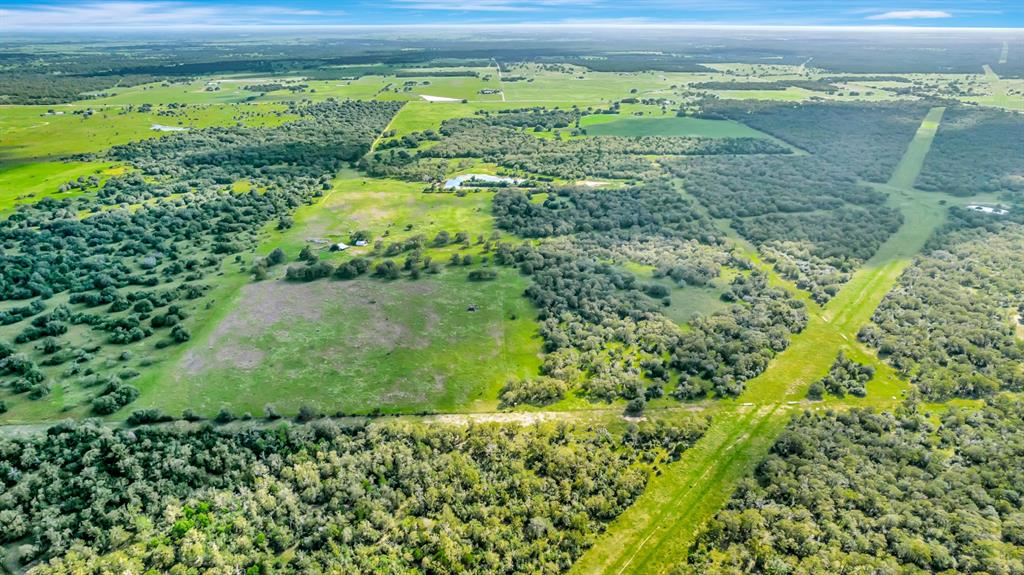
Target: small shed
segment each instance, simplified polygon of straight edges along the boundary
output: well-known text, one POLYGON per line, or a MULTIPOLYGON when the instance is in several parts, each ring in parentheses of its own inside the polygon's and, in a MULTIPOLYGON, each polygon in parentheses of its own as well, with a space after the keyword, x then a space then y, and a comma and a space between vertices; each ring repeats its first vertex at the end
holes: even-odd
POLYGON ((338 251, 343 251, 349 248, 347 244, 340 242, 331 245, 329 249, 333 252, 338 251))

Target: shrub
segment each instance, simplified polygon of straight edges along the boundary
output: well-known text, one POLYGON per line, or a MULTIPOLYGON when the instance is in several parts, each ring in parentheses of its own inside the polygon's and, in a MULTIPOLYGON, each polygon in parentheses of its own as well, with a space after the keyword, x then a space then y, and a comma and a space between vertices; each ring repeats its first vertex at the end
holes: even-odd
POLYGON ((300 406, 300 408, 296 417, 296 421, 301 423, 305 423, 310 421, 319 417, 319 415, 315 408, 307 405, 300 406))
POLYGON ((217 414, 214 419, 215 423, 221 424, 228 423, 236 419, 235 417, 226 407, 222 407, 217 414))
POLYGON ((468 275, 468 279, 471 281, 487 281, 494 280, 497 276, 497 272, 491 269, 479 269, 471 271, 468 275))
POLYGON ((164 422, 174 420, 171 416, 164 413, 158 409, 150 408, 149 409, 135 410, 131 413, 126 421, 128 425, 140 425, 164 422))
POLYGON ((501 405, 505 407, 512 407, 522 404, 526 404, 538 406, 550 404, 563 398, 569 386, 566 382, 550 377, 542 376, 535 378, 512 379, 508 381, 500 393, 501 405))

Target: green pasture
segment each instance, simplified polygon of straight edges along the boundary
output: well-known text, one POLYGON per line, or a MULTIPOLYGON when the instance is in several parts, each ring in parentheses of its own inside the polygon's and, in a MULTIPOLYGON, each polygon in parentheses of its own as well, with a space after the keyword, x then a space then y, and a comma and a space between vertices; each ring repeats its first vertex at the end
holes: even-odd
POLYGON ((398 280, 385 284, 378 279, 362 278, 353 281, 323 280, 300 285, 277 280, 246 284, 238 293, 223 318, 176 361, 162 384, 145 392, 135 406, 157 407, 174 414, 187 407, 209 416, 224 406, 236 413, 262 413, 264 404, 272 403, 284 413, 293 413, 306 404, 328 413, 351 412, 475 409, 494 410, 499 389, 509 378, 531 375, 538 369, 540 344, 529 303, 520 295, 528 282, 513 270, 501 270, 498 281, 468 282, 465 268, 459 267, 415 281, 398 280))
MULTIPOLYGON (((669 79, 670 74, 649 72, 629 73, 582 72, 576 76, 544 71, 537 71, 530 77, 534 81, 501 82, 508 101, 543 104, 549 102, 577 101, 604 104, 632 97, 636 98, 662 96, 666 95, 672 85, 683 83, 669 79)), ((504 75, 515 75, 515 73, 508 73, 504 75)))
MULTIPOLYGON (((441 230, 447 231, 454 237, 457 232, 463 231, 469 234, 474 244, 480 234, 488 239, 495 230, 490 208, 493 191, 471 191, 462 197, 450 192, 424 193, 428 185, 397 180, 362 177, 353 172, 341 175, 334 183, 334 187, 317 205, 300 208, 294 215, 295 227, 266 245, 266 252, 279 244, 287 251, 292 249, 296 253, 306 244, 317 245, 315 240, 347 241, 351 234, 361 230, 369 231, 374 238, 389 243, 421 234, 432 240, 441 230)), ((356 255, 368 253, 373 245, 362 248, 354 247, 342 254, 323 254, 326 261, 341 260, 356 255)), ((447 259, 455 248, 450 246, 439 250, 439 254, 447 259)))
MULTIPOLYGON (((189 407, 210 416, 225 406, 236 412, 262 413, 264 403, 272 403, 284 413, 293 413, 306 404, 331 412, 491 410, 496 409, 498 392, 508 378, 535 374, 539 368, 541 344, 535 321, 536 312, 522 294, 529 281, 511 269, 500 269, 496 281, 468 282, 467 273, 484 265, 478 237, 491 238, 495 230, 489 209, 493 192, 471 192, 461 197, 451 193, 424 193, 425 185, 392 180, 365 178, 354 172, 345 172, 335 181, 333 189, 317 204, 297 210, 292 228, 283 232, 269 230, 255 253, 263 255, 280 246, 292 262, 305 244, 317 250, 323 260, 336 265, 358 255, 369 255, 373 246, 352 247, 344 252, 328 252, 328 243, 348 242, 352 232, 366 230, 386 244, 421 234, 432 240, 439 231, 466 232, 471 240, 469 249, 459 245, 426 248, 425 255, 442 264, 440 275, 424 274, 420 280, 386 281, 368 277, 350 281, 326 279, 307 284, 280 281, 287 264, 271 269, 271 279, 254 283, 243 277, 233 281, 208 318, 195 324, 194 339, 180 348, 139 384, 143 396, 133 405, 158 407, 172 414, 189 407), (474 258, 471 266, 448 266, 452 254, 474 258)), ((405 255, 392 258, 401 265, 405 255)))
POLYGON ((475 103, 463 103, 429 102, 420 100, 407 102, 392 121, 388 128, 395 131, 396 136, 402 136, 414 132, 438 129, 443 121, 448 119, 473 116, 478 110, 487 109, 494 109, 491 104, 483 105, 475 103))
POLYGON ((4 213, 21 203, 32 203, 49 196, 72 197, 82 192, 76 190, 60 193, 59 189, 62 184, 83 176, 87 177, 95 175, 100 177, 101 182, 111 175, 120 172, 121 168, 114 168, 110 163, 92 162, 41 162, 31 163, 0 164, 0 213, 4 213))
POLYGON ((45 106, 0 106, 0 164, 14 162, 46 162, 76 154, 101 152, 112 146, 146 138, 157 137, 171 133, 151 129, 153 124, 190 128, 202 128, 240 123, 251 126, 276 125, 295 118, 284 112, 284 107, 273 105, 218 105, 189 107, 175 112, 174 116, 160 115, 156 109, 150 112, 127 111, 123 106, 100 106, 90 103, 81 105, 45 106), (89 117, 72 113, 90 108, 95 112, 89 117))

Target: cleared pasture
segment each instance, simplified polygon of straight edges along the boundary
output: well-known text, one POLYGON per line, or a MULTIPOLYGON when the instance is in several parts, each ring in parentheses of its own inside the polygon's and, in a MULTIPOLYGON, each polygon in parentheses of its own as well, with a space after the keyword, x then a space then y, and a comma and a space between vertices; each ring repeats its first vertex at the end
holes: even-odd
MULTIPOLYGON (((529 281, 512 269, 498 269, 499 277, 493 281, 470 282, 467 273, 482 266, 477 237, 491 238, 495 230, 489 212, 492 192, 472 192, 461 197, 451 193, 423 193, 423 184, 366 178, 349 171, 334 181, 334 188, 319 203, 298 209, 293 227, 285 232, 269 231, 257 251, 261 255, 281 246, 290 262, 272 269, 271 278, 279 278, 305 244, 312 246, 324 260, 335 265, 372 250, 372 245, 331 253, 326 248, 328 242, 347 241, 354 231, 366 231, 386 244, 422 234, 431 240, 439 231, 468 233, 472 245, 468 249, 458 245, 428 248, 424 253, 442 265, 439 275, 425 274, 417 281, 362 278, 350 281, 326 279, 304 284, 272 279, 254 283, 239 273, 205 320, 196 323, 195 337, 138 384, 142 394, 134 406, 157 407, 174 414, 187 407, 210 416, 224 406, 236 413, 261 413, 265 403, 272 403, 283 413, 294 413, 304 404, 330 412, 493 410, 497 407, 497 393, 508 379, 537 373, 541 343, 532 306, 522 294, 529 281), (474 258, 471 266, 448 266, 452 253, 474 258)), ((405 255, 392 258, 401 265, 405 255)))
POLYGON ((223 319, 171 365, 176 376, 139 398, 138 405, 155 406, 173 414, 187 407, 210 416, 223 406, 237 413, 260 413, 267 402, 287 413, 294 413, 305 404, 326 412, 365 413, 379 409, 385 411, 495 409, 497 392, 509 377, 525 376, 537 372, 540 346, 528 301, 520 296, 527 282, 510 270, 502 270, 498 281, 469 283, 462 268, 416 281, 398 280, 382 286, 379 280, 364 278, 351 281, 323 280, 298 285, 277 280, 246 284, 240 291, 223 319))
POLYGON ((91 103, 82 105, 42 106, 3 106, 0 111, 0 163, 23 162, 45 162, 77 154, 100 152, 113 146, 135 140, 163 136, 169 133, 151 129, 153 124, 197 128, 228 125, 239 123, 250 126, 272 126, 294 119, 281 105, 225 105, 193 106, 175 110, 173 115, 160 115, 161 108, 146 112, 129 111, 124 106, 101 106, 91 103), (83 114, 91 108, 92 114, 83 114))

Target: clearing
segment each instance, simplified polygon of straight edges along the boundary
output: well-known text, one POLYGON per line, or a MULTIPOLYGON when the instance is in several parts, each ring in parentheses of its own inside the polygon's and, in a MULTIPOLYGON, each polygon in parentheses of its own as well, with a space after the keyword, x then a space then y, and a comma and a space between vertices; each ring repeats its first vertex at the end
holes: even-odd
POLYGON ((527 282, 513 270, 502 270, 497 282, 467 282, 464 274, 455 272, 416 281, 394 281, 382 290, 379 281, 365 278, 351 281, 323 280, 299 284, 276 279, 244 285, 226 316, 173 364, 171 381, 142 395, 136 405, 158 407, 171 414, 188 407, 208 415, 225 406, 237 413, 261 414, 266 402, 285 412, 294 412, 305 404, 324 410, 355 413, 432 410, 449 411, 468 404, 471 409, 495 409, 497 392, 508 378, 534 374, 538 368, 539 341, 529 302, 520 296, 527 282))
MULTIPOLYGON (((334 181, 333 190, 316 204, 297 209, 291 230, 270 232, 256 251, 263 255, 280 246, 290 262, 272 269, 271 279, 256 283, 239 273, 237 282, 213 309, 214 319, 202 322, 192 341, 137 384, 142 393, 133 408, 158 407, 171 414, 189 407, 204 415, 214 415, 221 406, 238 413, 262 413, 264 403, 272 403, 283 413, 294 412, 303 405, 348 412, 484 411, 496 409, 498 392, 508 378, 535 374, 539 367, 540 340, 533 307, 522 294, 530 281, 513 269, 498 269, 495 281, 468 282, 467 273, 482 266, 447 266, 452 254, 462 255, 461 244, 430 248, 427 254, 442 265, 439 275, 425 274, 419 281, 396 280, 383 287, 378 279, 361 278, 351 281, 324 279, 305 284, 277 280, 305 244, 318 251, 322 260, 335 265, 371 251, 374 244, 331 253, 326 248, 332 242, 349 242, 352 233, 362 231, 387 243, 404 241, 421 234, 431 239, 439 232, 466 232, 473 242, 496 232, 490 213, 492 191, 474 191, 461 197, 453 193, 423 193, 424 184, 369 178, 347 171, 334 181)), ((405 255, 392 258, 401 266, 405 255)))

